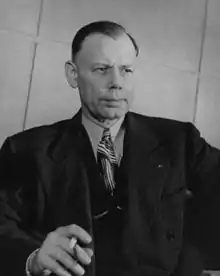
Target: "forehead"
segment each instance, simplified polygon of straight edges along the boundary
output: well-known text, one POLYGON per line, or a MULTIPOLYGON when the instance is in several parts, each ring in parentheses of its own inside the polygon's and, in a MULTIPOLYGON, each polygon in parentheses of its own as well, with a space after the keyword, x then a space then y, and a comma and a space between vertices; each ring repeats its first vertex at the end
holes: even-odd
POLYGON ((77 57, 77 62, 80 66, 80 64, 105 63, 112 64, 133 64, 136 58, 136 54, 134 46, 130 38, 125 34, 120 35, 114 38, 110 37, 106 35, 98 34, 94 34, 87 37, 83 43, 82 47, 77 57))

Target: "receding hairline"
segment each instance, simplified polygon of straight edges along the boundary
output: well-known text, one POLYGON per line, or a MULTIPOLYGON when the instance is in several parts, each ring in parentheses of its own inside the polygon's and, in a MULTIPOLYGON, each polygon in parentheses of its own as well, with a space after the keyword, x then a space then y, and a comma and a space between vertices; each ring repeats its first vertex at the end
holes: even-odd
MULTIPOLYGON (((81 52, 84 48, 86 43, 88 43, 86 42, 94 37, 99 36, 104 38, 108 38, 112 39, 116 41, 121 38, 126 37, 124 38, 128 38, 128 41, 130 41, 132 45, 133 45, 126 33, 124 33, 122 32, 121 34, 113 35, 112 36, 106 35, 102 33, 96 32, 98 33, 93 33, 87 36, 82 43, 79 51, 75 57, 74 61, 76 61, 81 52)), ((136 56, 136 52, 134 47, 133 48, 136 56)), ((132 46, 131 45, 131 47, 132 50, 132 46)))
POLYGON ((136 55, 137 57, 139 53, 139 48, 135 40, 126 30, 123 26, 117 23, 109 21, 96 21, 84 26, 80 29, 78 31, 73 39, 72 44, 72 61, 74 61, 81 50, 84 43, 87 38, 93 35, 98 34, 113 38, 113 39, 117 39, 119 37, 123 35, 126 35, 131 41, 133 45, 136 55))

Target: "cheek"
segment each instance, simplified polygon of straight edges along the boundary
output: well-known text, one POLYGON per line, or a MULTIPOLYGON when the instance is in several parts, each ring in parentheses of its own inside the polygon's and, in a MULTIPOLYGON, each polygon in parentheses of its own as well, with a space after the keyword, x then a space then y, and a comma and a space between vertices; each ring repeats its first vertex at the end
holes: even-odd
POLYGON ((128 90, 132 90, 134 86, 135 82, 135 76, 133 75, 129 76, 126 76, 124 79, 124 87, 128 89, 128 90))
POLYGON ((79 83, 80 89, 84 99, 87 101, 93 101, 97 96, 97 92, 98 88, 97 84, 96 84, 88 79, 84 80, 81 80, 79 83))
POLYGON ((88 102, 95 104, 97 104, 99 100, 103 93, 101 92, 101 88, 98 86, 94 84, 90 84, 87 88, 86 97, 88 102))
POLYGON ((135 87, 134 82, 133 80, 129 80, 125 85, 125 88, 128 99, 133 99, 134 95, 134 93, 135 87))
POLYGON ((106 83, 104 79, 96 78, 92 77, 94 78, 91 77, 87 82, 87 86, 89 90, 90 89, 94 94, 98 96, 98 95, 102 93, 101 91, 103 87, 106 87, 106 83))
POLYGON ((134 99, 134 90, 132 89, 133 90, 129 90, 127 99, 128 101, 129 106, 133 103, 134 99))

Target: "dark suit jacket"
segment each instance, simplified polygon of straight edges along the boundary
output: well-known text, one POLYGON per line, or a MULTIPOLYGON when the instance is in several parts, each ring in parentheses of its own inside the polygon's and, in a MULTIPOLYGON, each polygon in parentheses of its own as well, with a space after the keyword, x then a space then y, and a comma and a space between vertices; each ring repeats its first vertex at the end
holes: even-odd
MULTIPOLYGON (((210 146, 200 137, 199 133, 191 123, 183 123, 166 119, 148 117, 129 112, 126 116, 125 125, 124 155, 128 182, 126 216, 122 239, 122 250, 124 258, 128 265, 126 270, 120 272, 120 276, 150 276, 173 275, 173 271, 178 271, 178 275, 197 275, 190 271, 197 260, 192 261, 193 251, 197 247, 202 253, 218 244, 218 216, 220 197, 220 154, 218 150, 210 146), (187 255, 190 251, 190 263, 187 274, 183 273, 187 255), (187 190, 192 191, 192 195, 186 206, 187 190), (208 228, 204 218, 211 225, 215 223, 215 230, 208 228)), ((49 126, 44 126, 28 130, 6 139, 0 152, 0 268, 4 273, 0 275, 25 275, 24 268, 27 256, 40 245, 48 233, 60 226, 64 226, 75 223, 84 228, 93 236, 93 225, 89 184, 92 181, 85 166, 85 160, 93 148, 88 148, 89 140, 85 135, 85 130, 81 124, 81 113, 79 112, 73 119, 62 121, 49 126)), ((86 274, 88 276, 95 276, 95 257, 86 274)))

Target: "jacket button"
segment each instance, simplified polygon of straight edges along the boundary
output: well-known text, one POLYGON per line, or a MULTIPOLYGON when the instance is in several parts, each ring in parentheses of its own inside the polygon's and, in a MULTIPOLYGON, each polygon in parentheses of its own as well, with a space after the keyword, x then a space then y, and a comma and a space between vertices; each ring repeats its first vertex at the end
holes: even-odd
POLYGON ((175 238, 175 233, 172 231, 167 231, 166 236, 167 240, 169 241, 173 241, 175 238))

